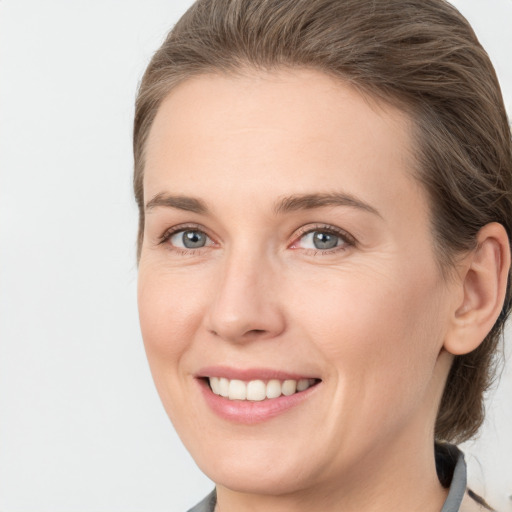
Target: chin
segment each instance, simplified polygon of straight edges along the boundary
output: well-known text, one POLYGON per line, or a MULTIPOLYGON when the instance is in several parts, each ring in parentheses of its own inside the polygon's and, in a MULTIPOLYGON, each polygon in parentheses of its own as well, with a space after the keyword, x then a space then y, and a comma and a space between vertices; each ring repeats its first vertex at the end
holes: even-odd
POLYGON ((240 464, 236 467, 227 467, 223 463, 223 467, 207 468, 201 468, 209 478, 217 484, 232 491, 241 493, 263 495, 272 495, 274 496, 295 493, 305 487, 305 483, 309 481, 308 475, 298 472, 292 468, 287 469, 278 467, 279 461, 270 461, 265 467, 249 467, 240 464))
POLYGON ((305 457, 297 447, 286 447, 285 443, 272 441, 266 443, 255 438, 247 439, 243 442, 221 443, 213 441, 200 447, 188 447, 199 468, 216 484, 235 492, 263 495, 282 495, 297 492, 307 487, 320 476, 321 468, 316 469, 309 457, 305 457))

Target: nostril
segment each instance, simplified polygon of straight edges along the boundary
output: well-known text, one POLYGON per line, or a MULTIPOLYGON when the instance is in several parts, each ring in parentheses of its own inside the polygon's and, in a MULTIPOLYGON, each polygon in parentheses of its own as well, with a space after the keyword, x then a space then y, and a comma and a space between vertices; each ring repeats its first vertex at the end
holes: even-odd
POLYGON ((254 329, 247 331, 245 334, 246 337, 257 337, 265 334, 268 331, 261 329, 254 329))

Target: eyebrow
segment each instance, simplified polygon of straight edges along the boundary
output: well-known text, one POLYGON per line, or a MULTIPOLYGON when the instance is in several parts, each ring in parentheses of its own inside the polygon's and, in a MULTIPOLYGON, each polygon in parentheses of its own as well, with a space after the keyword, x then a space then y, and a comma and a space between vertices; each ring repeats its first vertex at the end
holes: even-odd
POLYGON ((345 206, 357 208, 369 212, 378 216, 382 217, 380 213, 374 207, 350 194, 340 192, 338 193, 320 193, 296 195, 287 196, 279 201, 275 206, 274 210, 276 214, 300 210, 306 210, 331 206, 345 206))
POLYGON ((207 206, 202 200, 185 196, 175 196, 164 193, 159 193, 152 198, 145 206, 145 210, 149 211, 157 207, 164 207, 173 208, 196 213, 201 214, 206 214, 208 210, 207 206))
MULTIPOLYGON (((320 193, 293 195, 284 197, 275 204, 274 211, 275 215, 301 210, 307 210, 324 207, 335 206, 346 206, 360 209, 382 217, 380 213, 374 207, 350 194, 338 192, 339 193, 320 193)), ((152 198, 145 206, 146 211, 150 211, 157 207, 164 207, 177 209, 191 212, 199 214, 208 214, 209 210, 205 202, 199 199, 187 196, 176 196, 163 193, 159 193, 152 198)))

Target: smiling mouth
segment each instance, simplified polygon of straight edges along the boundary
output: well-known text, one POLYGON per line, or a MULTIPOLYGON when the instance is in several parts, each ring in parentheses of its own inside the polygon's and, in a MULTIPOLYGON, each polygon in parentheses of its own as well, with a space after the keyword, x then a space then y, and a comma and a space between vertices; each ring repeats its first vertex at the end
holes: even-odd
POLYGON ((319 383, 320 379, 291 379, 283 380, 271 379, 267 381, 259 380, 244 381, 236 379, 230 379, 222 377, 206 377, 205 379, 213 393, 229 400, 248 401, 260 401, 276 399, 282 396, 290 396, 302 392, 319 383))

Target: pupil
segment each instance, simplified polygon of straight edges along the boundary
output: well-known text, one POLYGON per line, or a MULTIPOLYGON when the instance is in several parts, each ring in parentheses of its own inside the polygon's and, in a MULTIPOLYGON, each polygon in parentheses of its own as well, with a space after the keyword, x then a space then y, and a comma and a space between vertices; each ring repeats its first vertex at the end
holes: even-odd
POLYGON ((206 242, 206 238, 205 234, 195 231, 185 231, 183 234, 183 243, 186 248, 197 248, 204 247, 206 242))
POLYGON ((317 249, 330 249, 336 247, 338 242, 338 236, 327 233, 321 232, 315 232, 313 239, 314 245, 317 249))

